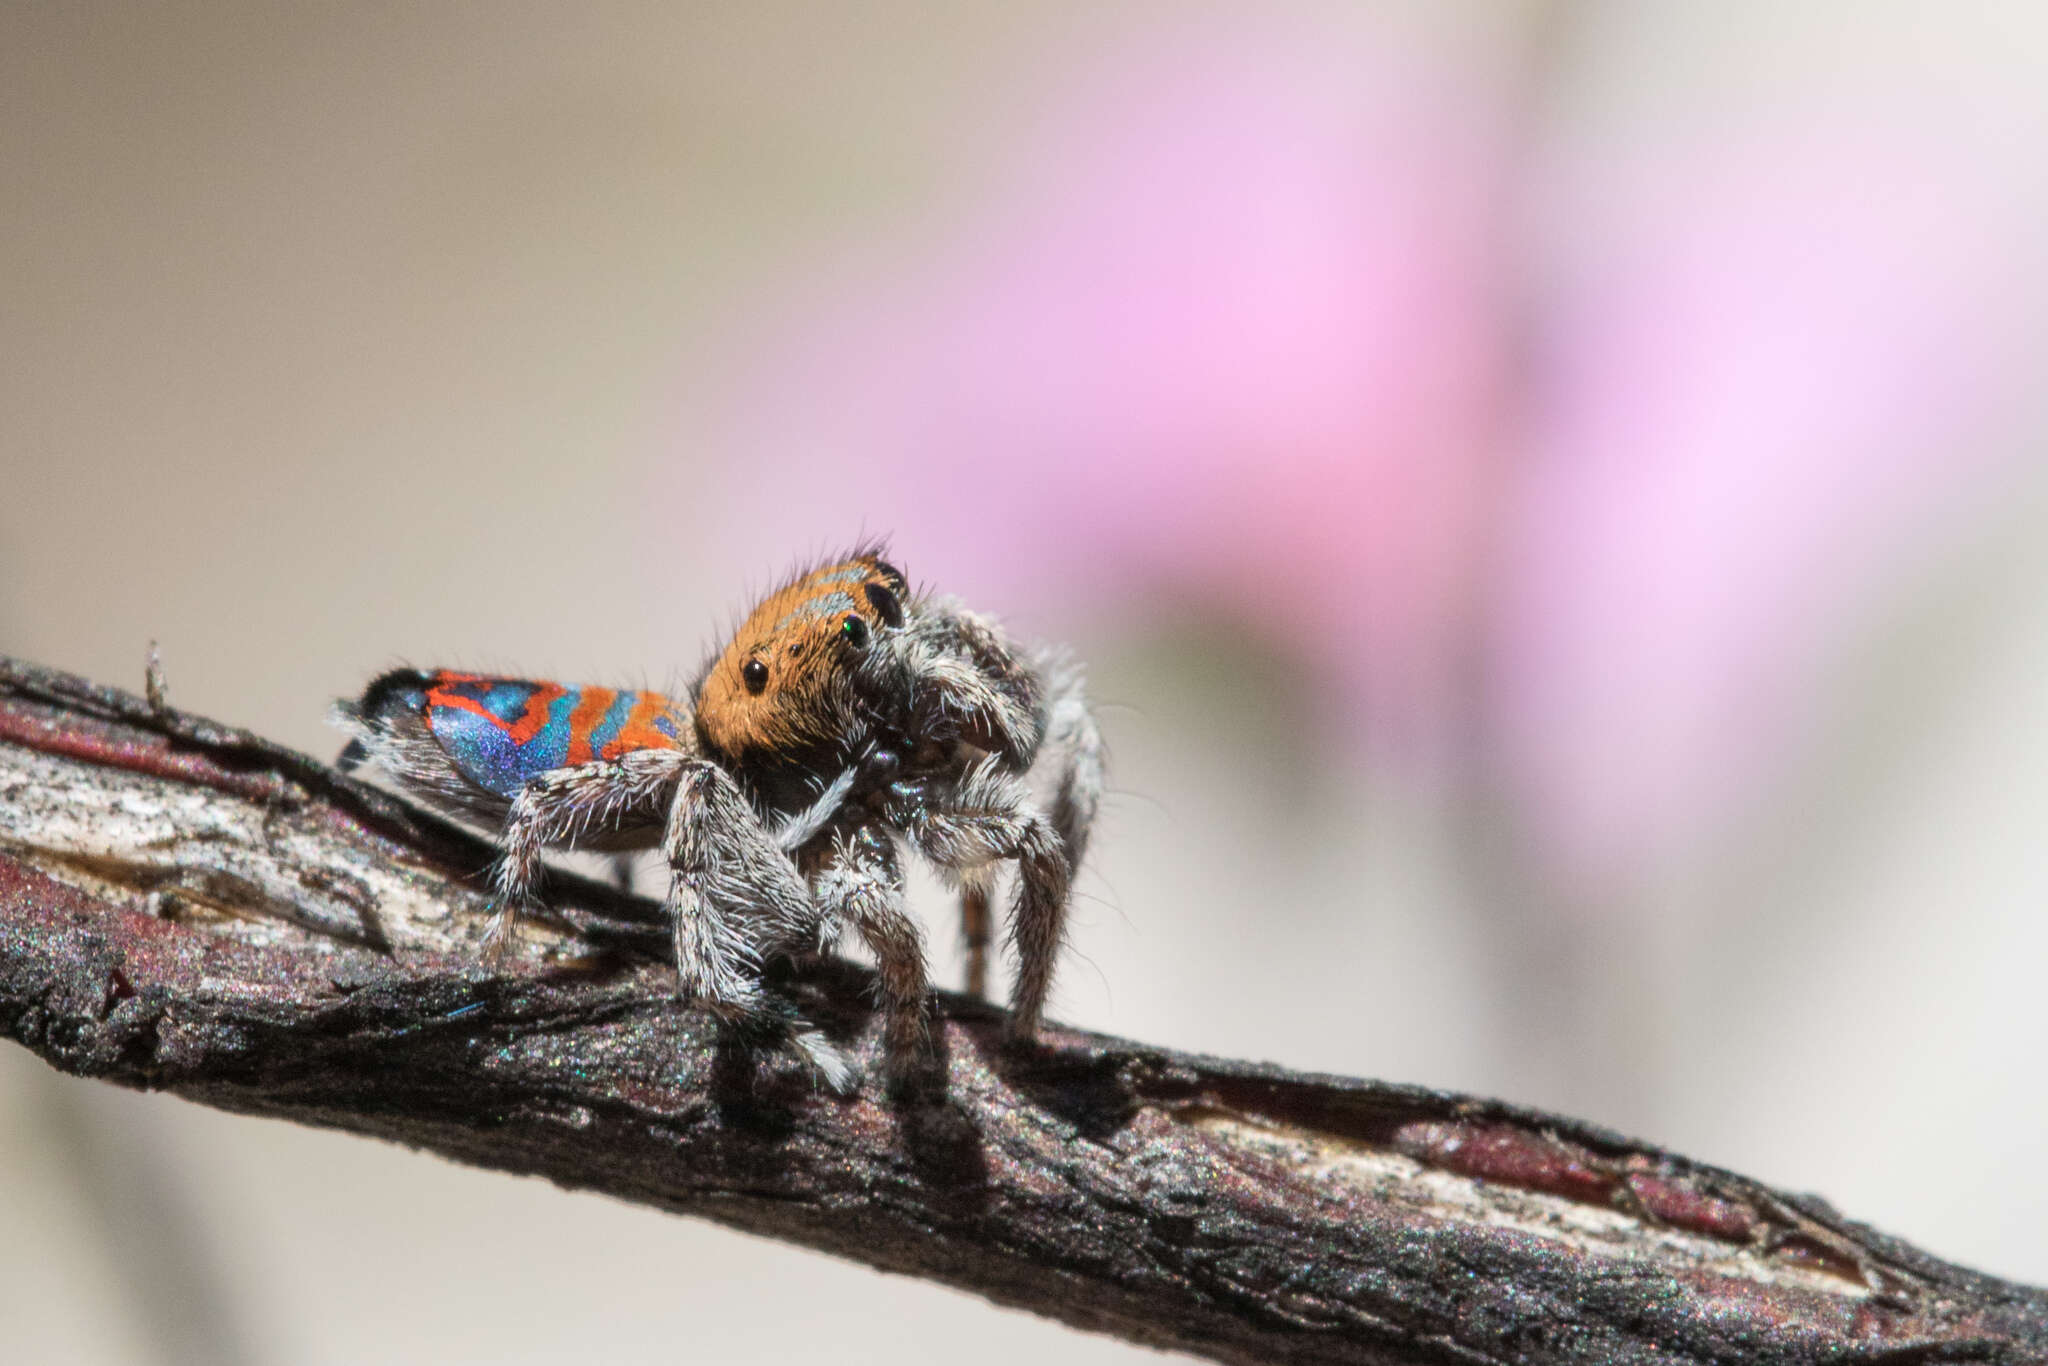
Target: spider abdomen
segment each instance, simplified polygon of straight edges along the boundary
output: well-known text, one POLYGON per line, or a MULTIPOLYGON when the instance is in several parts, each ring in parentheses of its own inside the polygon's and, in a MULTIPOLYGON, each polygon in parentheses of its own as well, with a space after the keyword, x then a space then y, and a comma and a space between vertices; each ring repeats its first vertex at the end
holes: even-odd
POLYGON ((409 719, 424 729, 462 779, 510 800, 529 781, 551 770, 608 760, 634 750, 686 748, 690 720, 682 705, 661 694, 455 672, 402 670, 381 677, 367 689, 359 706, 363 719, 373 728, 390 728, 409 719))

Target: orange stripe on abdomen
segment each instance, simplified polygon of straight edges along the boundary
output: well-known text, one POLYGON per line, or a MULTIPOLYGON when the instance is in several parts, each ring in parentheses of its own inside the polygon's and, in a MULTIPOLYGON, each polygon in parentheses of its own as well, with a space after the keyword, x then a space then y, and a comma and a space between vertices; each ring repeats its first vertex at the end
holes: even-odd
POLYGON ((610 709, 616 697, 614 690, 600 687, 587 687, 580 690, 569 720, 569 740, 565 764, 572 766, 590 763, 593 759, 591 737, 610 709))
POLYGON ((639 692, 634 695, 634 704, 617 735, 603 747, 602 758, 612 759, 632 750, 678 748, 679 741, 673 736, 654 727, 655 719, 670 711, 674 703, 660 693, 639 692))
POLYGON ((548 723, 553 702, 568 691, 558 684, 517 680, 496 680, 479 675, 444 672, 436 676, 436 684, 426 692, 426 701, 429 707, 449 707, 476 715, 503 731, 515 745, 524 745, 533 739, 548 723), (446 687, 448 683, 476 683, 488 685, 501 682, 532 688, 523 704, 521 714, 516 721, 508 722, 480 702, 446 687))

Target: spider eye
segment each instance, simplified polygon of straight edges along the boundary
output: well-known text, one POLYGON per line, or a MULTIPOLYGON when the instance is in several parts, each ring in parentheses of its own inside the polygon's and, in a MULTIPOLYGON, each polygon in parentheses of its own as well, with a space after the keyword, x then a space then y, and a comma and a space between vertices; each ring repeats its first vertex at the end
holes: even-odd
POLYGON ((904 612, 895 594, 883 584, 870 581, 863 586, 868 601, 885 625, 891 628, 900 628, 904 623, 904 612))
POLYGON ((763 692, 768 681, 768 668, 759 658, 750 658, 741 669, 743 682, 750 694, 758 695, 763 692))
POLYGON ((842 620, 842 633, 850 645, 856 649, 863 649, 868 645, 870 633, 866 622, 857 615, 849 614, 842 620))

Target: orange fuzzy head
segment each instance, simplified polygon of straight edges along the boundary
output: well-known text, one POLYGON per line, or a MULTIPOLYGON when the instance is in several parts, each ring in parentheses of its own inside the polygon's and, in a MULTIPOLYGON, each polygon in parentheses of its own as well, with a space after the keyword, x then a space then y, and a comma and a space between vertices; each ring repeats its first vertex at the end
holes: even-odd
POLYGON ((697 699, 696 724, 707 749, 732 761, 748 755, 782 754, 828 739, 837 731, 834 703, 845 692, 836 685, 879 632, 903 626, 907 586, 901 572, 871 552, 808 571, 766 597, 740 626, 704 678, 697 699))

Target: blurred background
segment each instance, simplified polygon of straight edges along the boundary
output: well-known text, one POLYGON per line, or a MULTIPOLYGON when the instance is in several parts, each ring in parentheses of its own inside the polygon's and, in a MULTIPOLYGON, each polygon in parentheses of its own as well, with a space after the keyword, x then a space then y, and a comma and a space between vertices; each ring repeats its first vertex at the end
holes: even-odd
MULTIPOLYGON (((1574 1113, 1801 1190, 1973 1267, 2048 1282, 2042 817, 2048 803, 2048 388, 2048 10, 2008 3, 1559 3, 815 5, 811 4, 0 7, 0 650, 139 688, 147 642, 161 640, 174 702, 325 755, 324 705, 400 659, 617 683, 682 684, 738 608, 802 558, 881 531, 908 572, 1088 659, 1115 766, 1053 1013, 1073 1023, 1185 1048, 1474 1091, 1574 1113)), ((1138 1350, 784 1247, 410 1153, 58 1078, 18 1048, 0 1057, 0 1324, 23 1362, 611 1361, 1122 1361, 1138 1350)), ((951 915, 924 901, 944 977, 959 980, 951 915)))

